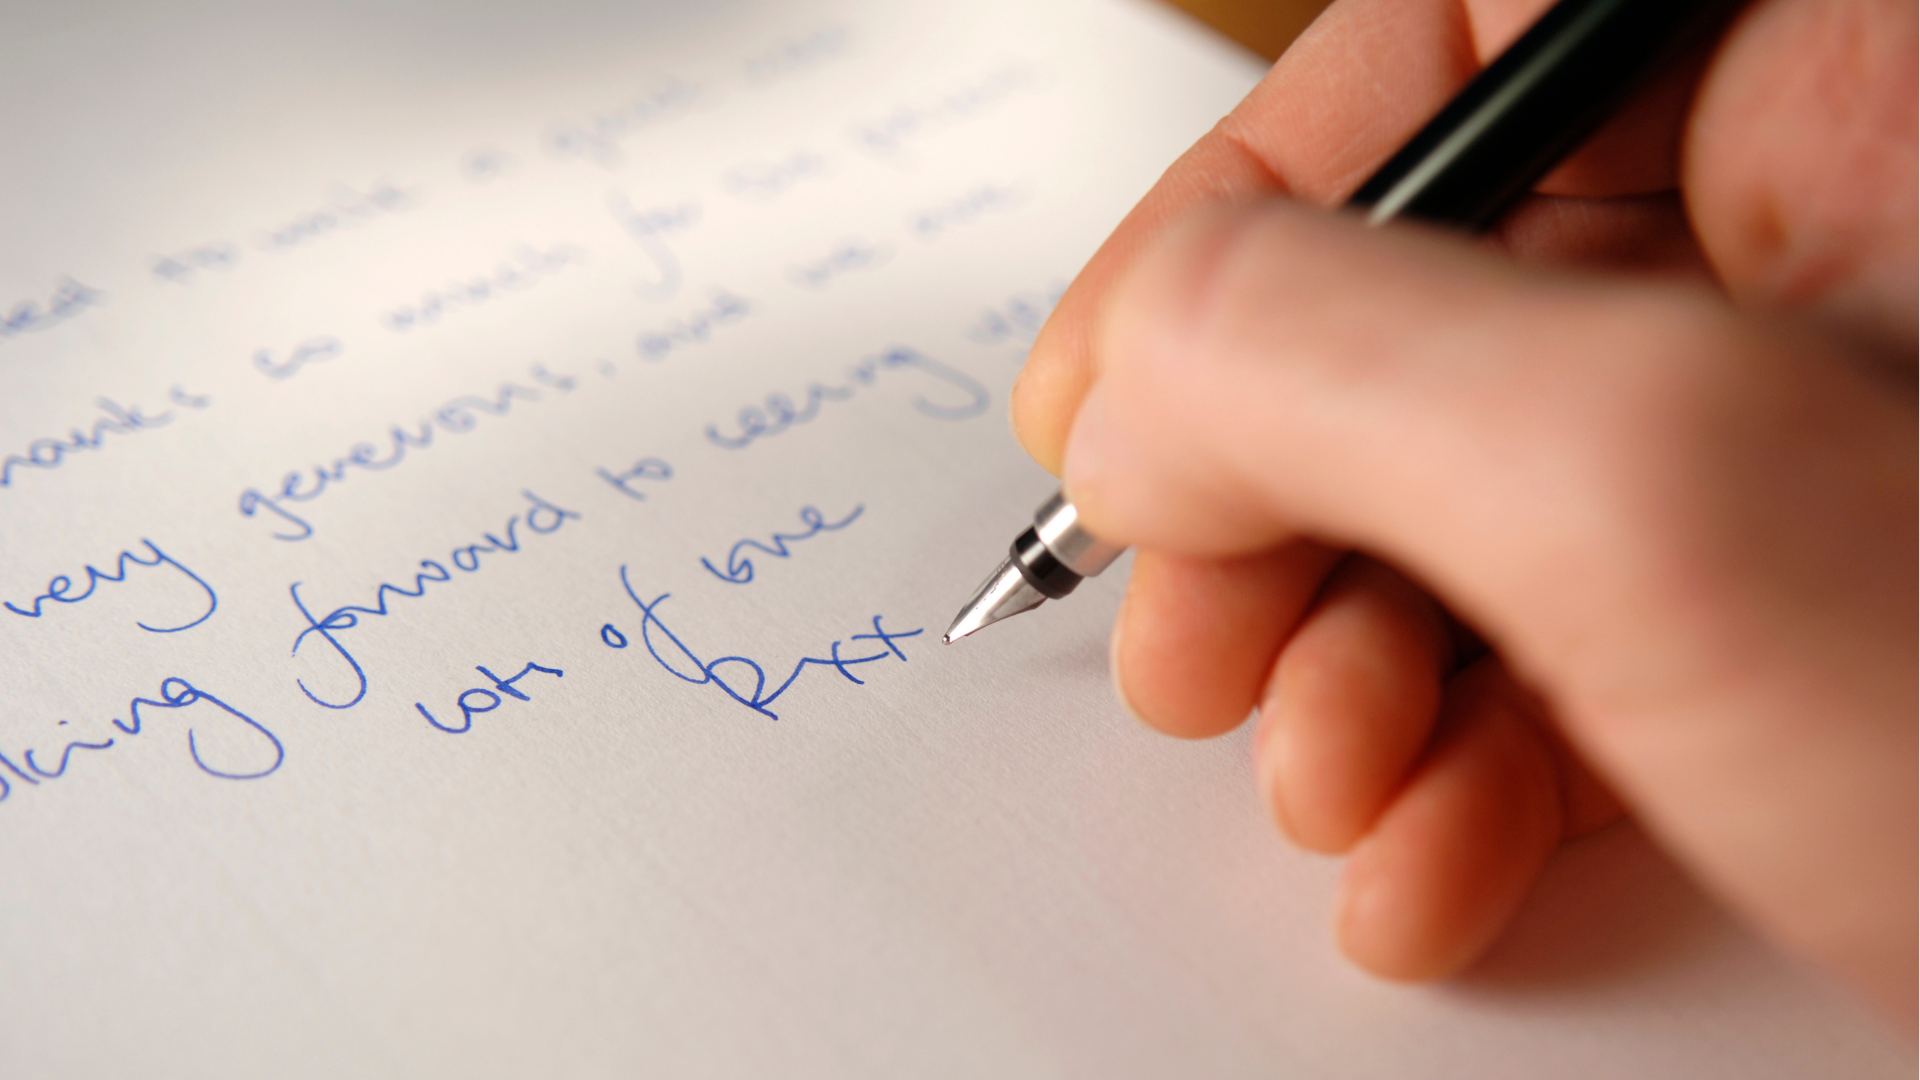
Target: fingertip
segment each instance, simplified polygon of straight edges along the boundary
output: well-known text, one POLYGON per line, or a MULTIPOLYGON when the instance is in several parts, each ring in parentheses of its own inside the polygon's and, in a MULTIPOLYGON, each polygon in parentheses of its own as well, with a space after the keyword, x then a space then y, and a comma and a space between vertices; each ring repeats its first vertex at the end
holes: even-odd
POLYGON ((1349 859, 1336 905, 1334 935, 1339 948, 1359 967, 1397 982, 1448 977, 1472 963, 1499 935, 1537 879, 1562 834, 1560 799, 1552 761, 1532 722, 1520 715, 1504 673, 1488 661, 1461 676, 1450 689, 1441 738, 1422 766, 1349 859))

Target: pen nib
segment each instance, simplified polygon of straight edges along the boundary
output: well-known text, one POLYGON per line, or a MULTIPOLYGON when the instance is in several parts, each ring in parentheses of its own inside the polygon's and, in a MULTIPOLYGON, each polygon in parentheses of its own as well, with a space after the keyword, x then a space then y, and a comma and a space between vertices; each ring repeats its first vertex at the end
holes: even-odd
POLYGON ((1047 597, 1027 582, 1010 557, 986 580, 962 609, 945 633, 944 641, 949 644, 990 624, 1031 609, 1043 603, 1047 597))

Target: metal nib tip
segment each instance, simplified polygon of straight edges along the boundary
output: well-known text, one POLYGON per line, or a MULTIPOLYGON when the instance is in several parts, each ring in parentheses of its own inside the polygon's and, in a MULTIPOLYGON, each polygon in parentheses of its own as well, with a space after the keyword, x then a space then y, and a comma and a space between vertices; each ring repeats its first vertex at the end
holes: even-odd
POLYGON ((1010 557, 986 580, 961 610, 945 633, 944 641, 950 644, 990 624, 1039 606, 1047 597, 1029 584, 1010 557))

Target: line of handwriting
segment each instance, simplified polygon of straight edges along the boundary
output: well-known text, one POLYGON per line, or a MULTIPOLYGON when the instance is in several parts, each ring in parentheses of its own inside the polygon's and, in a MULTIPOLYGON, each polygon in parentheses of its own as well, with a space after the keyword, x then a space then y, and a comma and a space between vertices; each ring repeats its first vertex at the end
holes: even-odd
POLYGON ((69 278, 63 278, 47 301, 29 300, 18 302, 0 315, 0 339, 24 333, 46 331, 105 303, 107 294, 69 278))
POLYGON ((877 357, 867 358, 848 370, 848 385, 810 384, 801 394, 799 404, 783 393, 768 394, 761 405, 746 406, 736 416, 737 434, 723 434, 715 424, 705 428, 708 440, 728 450, 742 450, 759 439, 777 435, 794 426, 812 421, 826 401, 843 401, 853 397, 859 388, 874 385, 880 372, 895 370, 919 371, 967 395, 964 403, 942 404, 920 395, 913 399, 914 407, 924 415, 947 420, 959 420, 981 415, 991 401, 988 390, 969 375, 907 347, 896 347, 877 357))
POLYGON ((569 267, 583 261, 584 250, 571 244, 561 243, 542 250, 522 243, 510 259, 503 260, 484 273, 460 280, 450 281, 442 288, 425 290, 417 301, 395 307, 381 314, 380 321, 390 330, 401 332, 436 323, 452 312, 482 306, 507 293, 523 291, 569 267))
POLYGON ((658 302, 672 298, 679 290, 683 277, 679 259, 665 239, 669 236, 690 229, 701 217, 701 205, 691 201, 665 207, 635 208, 623 193, 617 191, 608 195, 607 206, 615 220, 643 251, 653 265, 653 275, 636 286, 636 292, 644 299, 658 302))
POLYGON ((559 530, 568 520, 580 520, 581 514, 558 507, 529 491, 522 492, 530 508, 507 519, 503 538, 491 532, 482 534, 482 542, 455 547, 446 562, 432 559, 419 560, 421 571, 413 575, 411 588, 384 582, 375 588, 372 606, 345 604, 316 619, 298 591, 304 582, 291 583, 288 593, 305 624, 295 638, 289 655, 297 658, 310 635, 316 634, 350 670, 357 689, 346 699, 323 698, 310 689, 304 680, 296 677, 296 684, 311 701, 330 709, 349 709, 364 699, 370 685, 363 665, 340 641, 338 636, 359 626, 362 617, 385 617, 393 613, 388 609, 390 599, 420 599, 430 584, 453 581, 452 568, 470 575, 485 567, 484 555, 520 552, 523 542, 517 531, 522 523, 533 534, 547 536, 559 530))
POLYGON ((839 531, 849 525, 859 517, 865 508, 862 504, 857 506, 838 522, 829 522, 817 508, 805 505, 799 512, 799 518, 808 530, 797 533, 774 533, 768 543, 753 539, 738 540, 728 551, 724 571, 703 557, 701 563, 711 574, 729 583, 744 584, 754 581, 755 569, 752 553, 758 552, 764 555, 784 559, 792 557, 788 544, 806 540, 825 532, 839 531))
MULTIPOLYGON (((431 447, 437 431, 463 435, 475 429, 482 416, 507 416, 516 400, 542 401, 541 391, 513 383, 502 383, 493 399, 468 394, 450 400, 411 428, 396 424, 389 428, 384 447, 367 441, 354 444, 345 455, 330 462, 286 473, 272 495, 251 487, 240 493, 237 510, 250 519, 265 512, 295 532, 274 531, 272 537, 284 541, 302 541, 314 535, 314 526, 287 504, 317 500, 357 470, 376 471, 390 470, 406 461, 409 452, 431 447)), ((529 372, 542 384, 565 392, 576 386, 573 377, 552 374, 542 365, 534 365, 529 372)))
POLYGON ((822 155, 803 148, 772 162, 756 162, 739 165, 727 171, 723 179, 724 188, 734 196, 757 201, 767 201, 776 198, 798 183, 822 177, 827 174, 831 162, 822 155))
POLYGON ((708 342, 716 329, 737 324, 755 311, 753 302, 721 287, 706 305, 666 324, 641 332, 636 339, 636 350, 643 359, 653 362, 661 361, 674 352, 708 342))
POLYGON ((1014 208, 1025 200, 1025 192, 1022 188, 982 182, 960 195, 921 209, 909 215, 908 226, 921 239, 932 240, 959 226, 969 224, 985 216, 1014 208))
POLYGON ((637 133, 689 110, 707 95, 702 87, 678 78, 670 78, 615 107, 584 120, 558 121, 549 126, 544 141, 549 154, 561 160, 585 159, 606 168, 617 166, 625 160, 622 143, 637 133))
POLYGON ((65 776, 77 752, 104 752, 143 732, 149 718, 142 713, 147 710, 178 710, 205 702, 218 710, 213 716, 239 722, 224 732, 204 736, 198 727, 188 727, 188 750, 193 761, 203 772, 222 779, 247 780, 262 778, 276 771, 284 761, 286 751, 280 739, 258 720, 181 678, 171 677, 161 681, 158 698, 133 697, 128 705, 128 720, 112 718, 110 727, 120 733, 102 738, 69 740, 60 750, 56 764, 41 763, 33 748, 19 753, 19 762, 4 753, 0 755, 0 802, 11 796, 16 782, 36 787, 65 776), (203 746, 203 742, 218 743, 218 748, 203 746))
MULTIPOLYGON (((100 450, 108 434, 131 435, 167 425, 176 417, 172 408, 152 414, 138 404, 124 407, 105 397, 96 400, 96 406, 108 415, 95 421, 90 428, 73 428, 65 438, 55 437, 41 438, 29 443, 24 453, 9 453, 0 463, 0 487, 12 487, 16 468, 56 469, 65 463, 71 453, 81 450, 100 450)), ((204 395, 193 395, 176 386, 170 390, 169 399, 176 405, 197 409, 207 408, 212 400, 204 395)))
POLYGON ((532 701, 530 696, 515 685, 534 671, 560 678, 564 676, 563 670, 542 666, 529 660, 517 675, 503 679, 484 666, 477 666, 476 670, 493 682, 495 689, 475 688, 463 691, 455 700, 462 717, 458 726, 440 721, 419 701, 414 706, 433 728, 449 734, 463 734, 471 730, 474 716, 497 710, 503 702, 502 695, 523 702, 532 701))
POLYGON ((300 214, 265 231, 256 241, 259 247, 269 250, 288 250, 416 207, 425 199, 417 187, 405 188, 381 179, 363 192, 343 184, 333 184, 327 205, 300 214))
POLYGON ((885 242, 872 243, 856 238, 840 241, 825 257, 790 266, 787 272, 788 280, 798 286, 815 291, 826 288, 832 281, 851 272, 878 268, 891 260, 893 247, 885 242))
POLYGON ((1005 344, 1030 345, 1065 291, 1066 283, 1060 280, 1044 290, 1026 290, 1012 295, 994 307, 983 310, 964 330, 965 338, 985 346, 996 346, 1005 344))
POLYGON ((876 119, 856 124, 853 132, 856 143, 877 154, 888 156, 898 153, 909 143, 925 135, 971 119, 1001 105, 1009 99, 1037 88, 1040 82, 1039 73, 1026 63, 1011 62, 923 103, 902 105, 876 119))
POLYGON ((296 374, 307 364, 327 361, 339 356, 343 350, 343 343, 338 339, 327 335, 307 339, 297 344, 288 352, 286 361, 275 362, 273 351, 264 348, 256 350, 254 357, 254 366, 264 374, 277 380, 284 380, 296 374))
POLYGON ((837 25, 828 25, 801 36, 784 40, 769 50, 750 57, 745 61, 744 69, 749 79, 761 83, 769 82, 807 69, 838 55, 845 49, 849 36, 847 29, 837 25))
POLYGON ((641 459, 629 469, 616 473, 605 468, 596 468, 595 472, 602 479, 635 501, 646 501, 647 494, 633 485, 641 480, 662 481, 672 479, 673 471, 669 463, 659 458, 650 456, 641 459))
MULTIPOLYGON (((885 631, 879 614, 872 618, 873 633, 851 634, 851 643, 870 642, 880 650, 864 656, 841 656, 842 642, 837 639, 831 643, 827 657, 804 657, 795 663, 786 678, 769 691, 766 671, 760 663, 744 656, 732 655, 704 662, 662 621, 657 610, 672 594, 663 594, 644 602, 633 590, 626 565, 619 571, 623 588, 641 612, 640 640, 654 660, 672 675, 691 684, 716 686, 733 700, 772 720, 780 719, 770 708, 810 667, 831 667, 854 685, 866 685, 850 668, 894 657, 904 662, 909 658, 896 642, 922 634, 922 629, 898 632, 885 631), (734 682, 722 676, 723 669, 734 673, 734 682), (749 675, 753 688, 746 689, 749 675)), ((609 622, 601 627, 601 641, 613 649, 625 649, 630 638, 609 622)))
POLYGON ((204 579, 164 552, 148 538, 140 541, 151 558, 143 558, 133 550, 124 550, 116 557, 112 571, 103 571, 88 563, 84 568, 84 589, 74 593, 75 578, 62 574, 51 578, 44 591, 29 602, 30 606, 24 608, 9 601, 0 602, 1 606, 19 616, 37 619, 43 617, 43 605, 49 602, 60 604, 75 604, 91 598, 101 582, 121 583, 126 580, 131 564, 151 568, 164 565, 171 567, 196 585, 205 595, 206 609, 191 620, 176 626, 154 626, 135 621, 141 629, 157 633, 174 633, 189 629, 202 623, 217 610, 217 595, 204 579))

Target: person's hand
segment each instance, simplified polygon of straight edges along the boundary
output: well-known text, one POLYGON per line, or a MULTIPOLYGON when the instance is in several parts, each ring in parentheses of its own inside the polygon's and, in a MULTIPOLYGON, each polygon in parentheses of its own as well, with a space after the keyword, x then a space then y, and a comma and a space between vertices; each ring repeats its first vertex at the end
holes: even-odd
POLYGON ((1072 284, 1040 337, 1013 396, 1014 428, 1037 461, 1059 473, 1093 533, 1139 547, 1112 645, 1116 681, 1131 709, 1154 728, 1189 737, 1226 732, 1258 708, 1258 782, 1283 832, 1312 850, 1351 853, 1336 922, 1341 947, 1362 966, 1395 978, 1439 977, 1470 963, 1502 929, 1557 844, 1630 812, 1704 882, 1776 941, 1849 979, 1912 1030, 1916 987, 1916 11, 1910 0, 1760 0, 1711 55, 1656 87, 1562 168, 1488 241, 1400 226, 1370 232, 1333 206, 1545 5, 1528 0, 1339 0, 1237 110, 1171 168, 1072 284))

